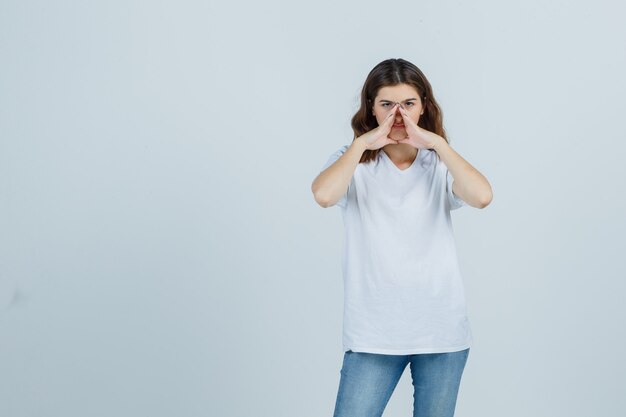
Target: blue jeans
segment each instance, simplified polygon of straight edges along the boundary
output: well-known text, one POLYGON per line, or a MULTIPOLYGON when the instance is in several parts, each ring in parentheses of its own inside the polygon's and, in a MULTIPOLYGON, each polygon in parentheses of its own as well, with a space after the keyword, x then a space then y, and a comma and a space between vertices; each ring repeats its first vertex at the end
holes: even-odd
POLYGON ((334 417, 380 417, 384 410, 405 368, 409 363, 414 388, 413 401, 413 417, 453 417, 462 374, 468 357, 470 348, 454 352, 402 355, 391 355, 346 351, 344 355, 338 392, 335 406, 334 417))

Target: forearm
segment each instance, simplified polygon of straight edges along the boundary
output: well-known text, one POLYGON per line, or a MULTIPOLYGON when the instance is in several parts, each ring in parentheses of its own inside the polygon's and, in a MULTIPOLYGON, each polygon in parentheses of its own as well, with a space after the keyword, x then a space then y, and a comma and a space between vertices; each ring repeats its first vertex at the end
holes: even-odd
POLYGON ((342 156, 330 166, 318 175, 313 182, 311 188, 315 199, 321 206, 326 207, 334 205, 346 192, 363 153, 366 149, 365 145, 361 139, 357 138, 351 144, 342 156))
POLYGON ((458 195, 466 203, 473 207, 483 208, 491 202, 493 195, 492 189, 487 179, 458 153, 441 137, 436 142, 433 148, 437 153, 448 169, 454 180, 454 194, 458 195))

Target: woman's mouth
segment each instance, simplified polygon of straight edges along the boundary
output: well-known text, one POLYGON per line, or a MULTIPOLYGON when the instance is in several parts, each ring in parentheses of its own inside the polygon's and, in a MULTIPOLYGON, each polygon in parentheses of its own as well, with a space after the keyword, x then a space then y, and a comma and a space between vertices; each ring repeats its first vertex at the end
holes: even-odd
POLYGON ((404 127, 404 124, 394 124, 393 127, 396 128, 400 128, 404 127))

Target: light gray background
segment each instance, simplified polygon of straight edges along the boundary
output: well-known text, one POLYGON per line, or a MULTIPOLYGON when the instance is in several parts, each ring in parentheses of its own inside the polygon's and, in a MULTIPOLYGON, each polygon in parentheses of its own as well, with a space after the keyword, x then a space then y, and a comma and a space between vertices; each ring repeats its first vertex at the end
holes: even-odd
MULTIPOLYGON (((618 1, 436 2, 282 2, 0 1, 0 415, 10 417, 41 416, 331 416, 340 377, 342 309, 341 252, 343 233, 339 208, 322 209, 314 201, 309 186, 330 154, 353 139, 349 121, 357 107, 360 88, 372 66, 385 59, 401 57, 418 65, 432 82, 453 147, 489 179, 495 199, 484 211, 468 207, 452 212, 474 339, 457 402, 457 416, 565 416, 618 415, 625 406, 625 277, 624 118, 625 104, 624 7, 618 1)), ((385 410, 385 416, 411 416, 412 389, 408 367, 385 410)))

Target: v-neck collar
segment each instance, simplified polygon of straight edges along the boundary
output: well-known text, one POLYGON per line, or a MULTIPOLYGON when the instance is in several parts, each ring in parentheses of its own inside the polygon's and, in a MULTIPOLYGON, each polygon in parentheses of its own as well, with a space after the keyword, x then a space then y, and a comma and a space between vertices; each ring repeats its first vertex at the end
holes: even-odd
POLYGON ((383 155, 383 158, 387 160, 394 170, 400 173, 405 173, 413 169, 417 164, 418 159, 423 151, 419 148, 417 153, 415 158, 409 167, 408 167, 404 169, 400 169, 390 158, 382 148, 381 147, 380 151, 383 155))

